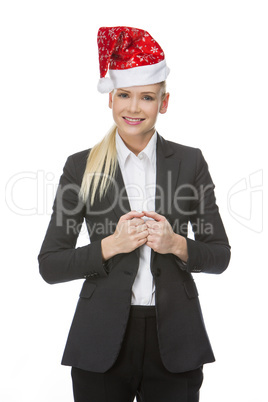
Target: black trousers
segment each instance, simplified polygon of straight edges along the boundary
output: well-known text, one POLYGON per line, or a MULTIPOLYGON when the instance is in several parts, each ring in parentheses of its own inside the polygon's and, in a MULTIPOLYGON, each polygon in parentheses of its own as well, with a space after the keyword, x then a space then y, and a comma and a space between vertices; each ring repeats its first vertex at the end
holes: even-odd
POLYGON ((199 402, 199 390, 202 384, 203 378, 203 374, 202 367, 195 370, 183 373, 172 373, 166 370, 161 360, 158 344, 155 311, 154 306, 132 306, 129 320, 125 336, 120 353, 113 367, 104 373, 98 373, 86 371, 73 367, 72 372, 73 389, 75 402, 133 402, 134 398, 137 397, 137 402, 199 402))

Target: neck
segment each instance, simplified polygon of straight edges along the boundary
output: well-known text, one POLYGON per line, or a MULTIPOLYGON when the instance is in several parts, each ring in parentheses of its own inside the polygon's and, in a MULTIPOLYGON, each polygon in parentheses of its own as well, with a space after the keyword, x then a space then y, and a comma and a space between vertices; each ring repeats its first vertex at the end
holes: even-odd
POLYGON ((146 147, 153 135, 155 131, 154 129, 153 132, 147 135, 136 136, 134 137, 130 135, 122 135, 120 134, 122 133, 118 132, 120 136, 129 150, 135 154, 136 156, 146 147))

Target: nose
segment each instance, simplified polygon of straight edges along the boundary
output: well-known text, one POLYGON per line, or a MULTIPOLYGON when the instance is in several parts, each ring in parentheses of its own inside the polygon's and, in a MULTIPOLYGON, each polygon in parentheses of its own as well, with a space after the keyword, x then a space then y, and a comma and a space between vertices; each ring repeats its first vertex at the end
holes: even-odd
POLYGON ((135 96, 133 96, 129 98, 128 108, 129 112, 135 114, 135 113, 139 113, 140 112, 140 108, 139 99, 135 96))

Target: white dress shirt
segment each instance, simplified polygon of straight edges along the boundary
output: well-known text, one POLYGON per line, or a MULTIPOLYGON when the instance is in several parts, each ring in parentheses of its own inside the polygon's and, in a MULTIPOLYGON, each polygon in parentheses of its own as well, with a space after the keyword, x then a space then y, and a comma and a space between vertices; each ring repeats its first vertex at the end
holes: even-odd
MULTIPOLYGON (((155 211, 155 198, 156 176, 156 146, 157 136, 156 131, 153 135, 146 147, 136 156, 133 152, 129 150, 120 136, 117 131, 116 136, 116 145, 118 161, 122 174, 129 201, 131 210, 142 211, 155 211)), ((140 254, 138 271, 132 289, 132 297, 131 304, 136 305, 155 305, 155 289, 153 277, 150 270, 151 254, 151 248, 145 244, 139 248, 140 254)))

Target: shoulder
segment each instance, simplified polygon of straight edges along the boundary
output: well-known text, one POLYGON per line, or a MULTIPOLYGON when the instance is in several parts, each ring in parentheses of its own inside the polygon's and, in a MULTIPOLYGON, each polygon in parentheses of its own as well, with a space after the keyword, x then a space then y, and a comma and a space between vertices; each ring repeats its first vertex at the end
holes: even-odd
POLYGON ((75 165, 76 169, 80 169, 83 168, 84 170, 87 160, 88 156, 90 152, 90 149, 85 149, 87 150, 83 150, 70 155, 67 160, 67 161, 70 160, 75 165))
POLYGON ((196 147, 192 147, 168 140, 167 140, 160 135, 158 133, 158 136, 159 144, 165 154, 169 154, 179 158, 182 159, 197 158, 202 156, 202 153, 200 149, 196 147))
POLYGON ((168 141, 170 145, 177 153, 184 154, 196 154, 200 152, 201 152, 199 148, 185 145, 178 143, 170 141, 168 141))
POLYGON ((200 149, 195 147, 188 146, 178 143, 164 139, 162 136, 158 135, 158 152, 160 152, 166 157, 174 159, 180 164, 181 170, 186 174, 197 176, 201 170, 208 170, 208 166, 206 161, 200 149))
POLYGON ((74 177, 75 177, 77 182, 81 183, 82 179, 86 166, 88 156, 90 152, 90 148, 82 151, 74 153, 69 156, 68 157, 64 167, 64 174, 68 173, 74 177))

